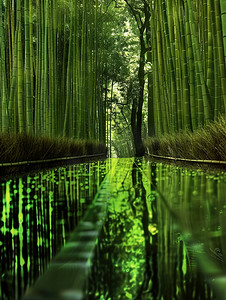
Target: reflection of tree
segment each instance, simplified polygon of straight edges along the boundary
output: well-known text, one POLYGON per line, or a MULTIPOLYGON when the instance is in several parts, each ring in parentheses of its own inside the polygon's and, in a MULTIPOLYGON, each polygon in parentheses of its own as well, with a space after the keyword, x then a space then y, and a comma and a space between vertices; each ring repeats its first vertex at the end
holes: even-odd
POLYGON ((221 217, 225 215, 223 209, 219 215, 220 208, 224 202, 223 191, 226 183, 213 181, 210 176, 196 181, 198 175, 191 171, 184 173, 180 169, 169 166, 151 164, 150 168, 138 159, 134 163, 130 163, 131 168, 124 169, 124 164, 119 171, 120 183, 116 177, 117 187, 113 193, 116 209, 110 209, 109 216, 104 228, 104 234, 100 244, 101 249, 95 267, 97 271, 93 276, 93 280, 99 288, 100 294, 94 298, 93 293, 89 299, 124 299, 143 300, 147 299, 182 300, 203 299, 210 300, 214 299, 213 293, 205 281, 195 260, 198 255, 198 249, 192 239, 183 235, 184 226, 193 233, 195 229, 199 231, 199 239, 211 248, 208 260, 204 257, 205 253, 201 253, 201 258, 208 272, 209 268, 208 262, 211 258, 215 265, 219 263, 220 268, 224 267, 224 262, 218 260, 215 251, 216 245, 222 252, 224 258, 225 234, 220 241, 220 234, 216 229, 218 224, 222 227, 225 222, 221 217), (208 193, 216 192, 218 186, 218 203, 215 198, 209 197, 208 193), (203 225, 211 230, 200 231, 203 225), (193 196, 191 191, 195 192, 193 196))
POLYGON ((89 292, 88 299, 93 300, 98 299, 102 299, 101 296, 105 299, 126 299, 126 295, 135 295, 139 283, 136 279, 141 277, 144 264, 143 262, 144 250, 144 242, 135 242, 135 234, 141 240, 139 237, 141 233, 140 223, 132 213, 132 217, 128 215, 128 205, 123 211, 115 213, 110 213, 104 226, 103 231, 98 244, 93 263, 92 273, 89 279, 89 292))
MULTIPOLYGON (((157 252, 158 254, 158 238, 157 234, 153 234, 155 235, 152 235, 152 250, 151 254, 152 270, 152 276, 151 278, 152 282, 151 293, 153 297, 155 300, 158 294, 158 257, 157 252)), ((157 207, 156 190, 155 185, 156 187, 156 165, 152 165, 151 170, 151 190, 152 196, 153 198, 151 202, 152 218, 152 222, 153 224, 157 224, 157 207)))
POLYGON ((91 291, 88 299, 118 299, 134 299, 143 277, 145 265, 144 255, 145 251, 145 244, 143 234, 141 218, 142 214, 142 206, 139 200, 136 202, 135 190, 132 185, 131 170, 133 160, 126 160, 125 164, 121 163, 117 173, 118 177, 112 179, 112 188, 113 190, 109 206, 108 217, 103 229, 103 234, 100 240, 101 251, 97 253, 94 263, 93 271, 90 280, 90 285, 91 291))
POLYGON ((142 294, 142 293, 147 292, 150 287, 149 288, 151 277, 152 279, 151 258, 152 254, 154 253, 152 245, 150 243, 150 233, 148 228, 149 226, 149 216, 147 204, 146 199, 146 191, 143 184, 142 179, 142 172, 137 166, 138 163, 139 165, 139 159, 135 159, 132 170, 132 179, 133 185, 135 192, 135 198, 139 198, 141 200, 142 206, 142 216, 141 220, 142 220, 143 229, 145 244, 145 267, 143 281, 140 287, 139 288, 137 295, 135 299, 140 299, 142 294))

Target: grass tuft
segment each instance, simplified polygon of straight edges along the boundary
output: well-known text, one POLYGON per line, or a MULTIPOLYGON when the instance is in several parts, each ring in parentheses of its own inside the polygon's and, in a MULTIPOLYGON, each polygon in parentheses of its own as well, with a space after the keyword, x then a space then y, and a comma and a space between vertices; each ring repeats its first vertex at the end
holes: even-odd
POLYGON ((0 133, 0 163, 9 162, 31 161, 65 157, 69 157, 96 154, 107 153, 107 147, 103 144, 99 144, 96 142, 81 140, 77 140, 60 137, 59 138, 39 137, 26 134, 16 134, 0 133))
POLYGON ((226 119, 221 117, 216 121, 208 124, 206 127, 199 129, 192 133, 191 132, 183 133, 177 133, 169 135, 164 135, 159 137, 149 138, 145 141, 145 145, 151 154, 180 158, 194 159, 207 160, 215 160, 226 161, 226 119))

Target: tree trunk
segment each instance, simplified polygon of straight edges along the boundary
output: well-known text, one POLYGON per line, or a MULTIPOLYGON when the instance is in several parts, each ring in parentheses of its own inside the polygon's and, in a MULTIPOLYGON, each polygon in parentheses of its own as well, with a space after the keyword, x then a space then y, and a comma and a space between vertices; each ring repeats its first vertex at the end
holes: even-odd
POLYGON ((144 87, 145 81, 144 77, 145 57, 145 44, 142 30, 140 33, 140 44, 141 48, 140 52, 139 71, 138 70, 139 90, 139 95, 137 108, 136 115, 136 129, 133 130, 134 134, 135 132, 134 139, 134 143, 136 152, 136 156, 142 156, 145 154, 145 150, 142 139, 142 111, 144 96, 144 87))

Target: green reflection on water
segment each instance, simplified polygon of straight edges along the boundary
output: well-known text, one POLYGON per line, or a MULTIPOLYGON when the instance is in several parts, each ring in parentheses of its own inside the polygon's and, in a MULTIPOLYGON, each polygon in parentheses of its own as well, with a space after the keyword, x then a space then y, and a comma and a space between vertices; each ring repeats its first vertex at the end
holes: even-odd
POLYGON ((194 171, 166 165, 149 163, 142 161, 134 161, 130 159, 120 159, 116 168, 117 177, 112 178, 112 188, 114 192, 110 203, 108 217, 97 247, 91 275, 89 281, 89 287, 87 291, 87 299, 207 299, 215 299, 212 290, 207 283, 209 279, 215 279, 215 275, 225 274, 226 248, 226 209, 225 204, 226 174, 209 175, 199 171, 194 171), (159 195, 159 191, 167 200, 166 205, 159 195))
POLYGON ((40 173, 33 176, 9 180, 1 183, 0 188, 0 299, 19 299, 24 293, 27 287, 31 285, 46 268, 49 261, 59 250, 66 242, 70 232, 75 228, 81 218, 94 197, 100 184, 111 166, 109 161, 76 165, 40 173))
POLYGON ((132 159, 112 159, 102 162, 78 165, 38 174, 34 176, 10 180, 1 184, 0 189, 1 200, 0 205, 0 240, 1 268, 0 299, 18 299, 24 292, 45 269, 49 261, 67 240, 69 234, 75 227, 93 198, 106 173, 110 170, 112 164, 116 164, 116 171, 108 173, 111 179, 111 197, 109 203, 108 216, 96 249, 94 262, 87 292, 87 299, 214 299, 212 290, 208 287, 206 274, 213 279, 215 272, 225 272, 226 235, 226 207, 225 196, 226 174, 210 175, 204 173, 161 164, 154 164, 132 159), (159 195, 159 191, 167 199, 166 204, 159 195))

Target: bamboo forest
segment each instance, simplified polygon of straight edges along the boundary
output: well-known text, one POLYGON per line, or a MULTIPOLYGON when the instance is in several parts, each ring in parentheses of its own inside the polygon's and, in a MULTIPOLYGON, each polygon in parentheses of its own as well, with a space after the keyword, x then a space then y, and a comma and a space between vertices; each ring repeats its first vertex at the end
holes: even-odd
POLYGON ((0 0, 0 300, 226 300, 226 0, 0 0))

